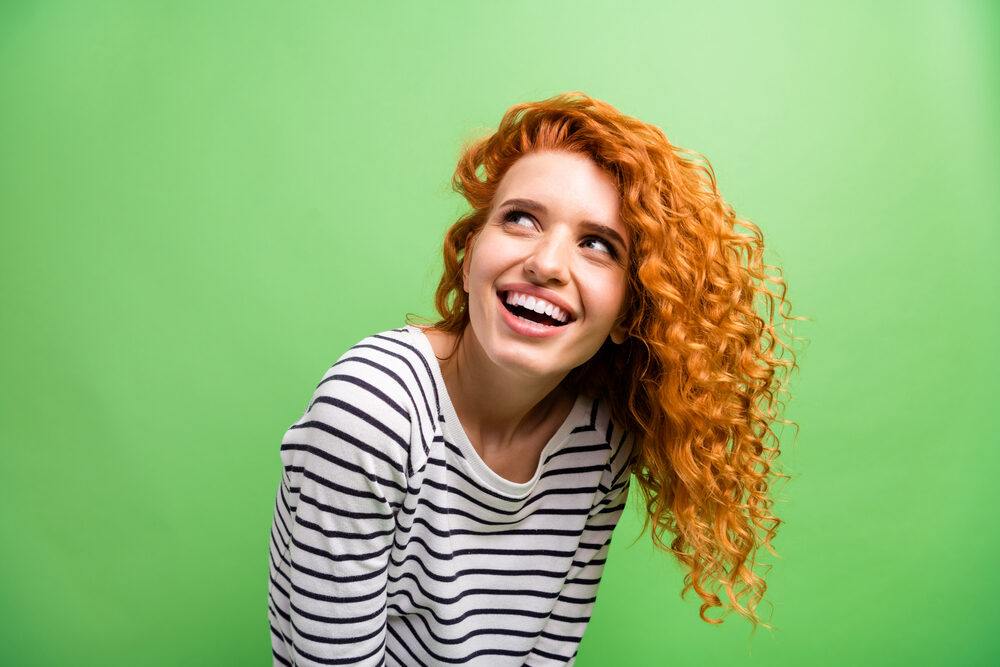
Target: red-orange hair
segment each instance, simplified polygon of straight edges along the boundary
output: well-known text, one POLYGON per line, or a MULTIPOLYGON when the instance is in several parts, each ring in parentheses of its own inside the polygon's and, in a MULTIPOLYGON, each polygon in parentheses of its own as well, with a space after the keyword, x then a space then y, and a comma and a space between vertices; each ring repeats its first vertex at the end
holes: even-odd
POLYGON ((496 131, 466 147, 459 160, 452 184, 472 208, 447 231, 444 246, 444 270, 434 300, 442 319, 434 327, 460 335, 468 324, 468 297, 462 287, 461 266, 467 238, 485 225, 500 180, 515 161, 529 153, 547 149, 585 154, 612 177, 621 197, 620 217, 628 231, 632 247, 625 321, 629 337, 623 345, 605 344, 592 359, 573 371, 565 381, 572 389, 587 394, 600 393, 608 401, 613 420, 638 436, 634 472, 644 499, 654 544, 674 554, 687 570, 683 593, 693 588, 702 600, 700 616, 710 623, 722 622, 705 615, 708 609, 725 605, 756 623, 763 621, 756 610, 767 588, 756 559, 761 545, 769 549, 781 521, 772 514, 772 484, 781 474, 774 466, 780 443, 771 425, 780 422, 784 377, 795 366, 794 353, 778 334, 790 317, 780 270, 763 262, 763 236, 755 224, 739 219, 719 194, 711 166, 699 155, 673 147, 661 130, 578 92, 518 105, 508 110, 496 131))

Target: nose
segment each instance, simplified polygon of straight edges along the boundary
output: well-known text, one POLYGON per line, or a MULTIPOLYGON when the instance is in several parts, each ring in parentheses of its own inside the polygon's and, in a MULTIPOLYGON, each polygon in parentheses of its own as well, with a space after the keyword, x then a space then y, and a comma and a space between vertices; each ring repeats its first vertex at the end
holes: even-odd
POLYGON ((566 284, 568 281, 572 244, 563 234, 553 232, 544 235, 534 244, 524 264, 525 271, 539 284, 566 284))

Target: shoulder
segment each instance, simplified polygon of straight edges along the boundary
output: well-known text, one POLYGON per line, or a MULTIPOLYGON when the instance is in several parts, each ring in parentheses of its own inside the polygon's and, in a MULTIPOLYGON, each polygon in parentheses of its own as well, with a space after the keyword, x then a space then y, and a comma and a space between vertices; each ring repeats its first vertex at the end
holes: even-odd
POLYGON ((433 377, 429 362, 423 349, 425 342, 419 340, 420 332, 409 328, 402 328, 368 336, 349 348, 326 372, 317 388, 317 396, 346 395, 364 404, 373 401, 395 412, 406 412, 414 396, 422 396, 433 383, 433 377))
POLYGON ((385 332, 367 337, 351 347, 326 372, 316 388, 303 417, 290 427, 283 441, 282 450, 289 457, 311 455, 340 460, 368 470, 387 464, 400 473, 409 470, 416 452, 418 461, 424 449, 423 425, 428 423, 428 402, 423 397, 428 380, 416 333, 404 329, 385 332))
POLYGON ((376 421, 413 445, 420 444, 418 450, 424 453, 437 428, 440 413, 438 391, 431 364, 436 362, 427 340, 417 328, 405 327, 368 336, 351 347, 330 367, 317 387, 309 409, 319 404, 326 404, 336 408, 338 412, 348 411, 358 415, 368 424, 376 421))

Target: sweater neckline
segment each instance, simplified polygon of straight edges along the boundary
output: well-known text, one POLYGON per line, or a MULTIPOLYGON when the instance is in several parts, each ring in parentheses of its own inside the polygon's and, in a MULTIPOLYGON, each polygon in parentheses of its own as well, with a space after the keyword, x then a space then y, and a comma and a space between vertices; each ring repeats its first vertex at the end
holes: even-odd
POLYGON ((440 364, 423 329, 415 325, 407 324, 405 328, 415 335, 418 348, 427 361, 438 389, 440 413, 456 446, 480 482, 497 491, 513 495, 522 495, 531 490, 540 478, 546 459, 563 445, 569 438, 575 425, 581 422, 581 415, 586 409, 584 397, 578 394, 566 418, 540 452, 539 461, 534 474, 527 482, 519 483, 504 478, 486 464, 472 445, 458 417, 443 379, 440 364))

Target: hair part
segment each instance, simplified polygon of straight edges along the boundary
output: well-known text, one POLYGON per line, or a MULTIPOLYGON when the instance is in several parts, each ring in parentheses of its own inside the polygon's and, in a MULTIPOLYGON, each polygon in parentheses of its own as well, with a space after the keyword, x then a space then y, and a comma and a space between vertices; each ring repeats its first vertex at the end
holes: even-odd
POLYGON ((614 422, 636 435, 634 470, 646 508, 646 522, 655 545, 674 554, 686 569, 683 593, 693 589, 702 600, 700 615, 707 623, 723 622, 705 615, 712 607, 728 607, 757 624, 764 622, 757 610, 767 587, 757 557, 762 546, 774 553, 771 543, 781 522, 772 512, 774 480, 788 477, 778 470, 779 438, 771 426, 781 422, 786 377, 796 365, 785 324, 792 319, 780 268, 765 263, 761 229, 737 216, 721 197, 710 164, 699 154, 673 147, 660 129, 625 115, 612 106, 579 93, 570 93, 509 108, 496 131, 468 145, 460 156, 452 184, 471 207, 448 231, 444 243, 444 270, 435 295, 435 305, 442 318, 434 327, 461 336, 468 324, 468 296, 463 289, 462 266, 467 240, 486 224, 500 180, 517 160, 530 153, 549 150, 575 152, 589 157, 612 178, 621 197, 620 217, 628 232, 631 246, 624 325, 629 336, 621 346, 607 342, 592 359, 572 371, 564 382, 568 388, 588 395, 601 386, 614 422))

